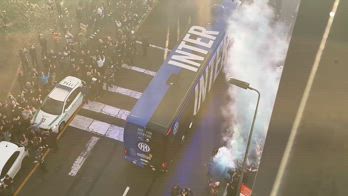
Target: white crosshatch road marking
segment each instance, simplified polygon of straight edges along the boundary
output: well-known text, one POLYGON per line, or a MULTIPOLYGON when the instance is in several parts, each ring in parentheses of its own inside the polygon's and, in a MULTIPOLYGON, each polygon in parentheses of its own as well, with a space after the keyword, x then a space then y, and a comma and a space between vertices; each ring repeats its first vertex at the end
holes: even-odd
POLYGON ((135 66, 131 66, 126 64, 122 64, 122 68, 134 71, 141 73, 143 73, 147 75, 154 76, 156 75, 156 72, 150 70, 135 66))
POLYGON ((89 129, 90 131, 95 133, 96 134, 102 135, 104 136, 110 127, 111 125, 107 123, 100 121, 94 120, 89 127, 89 129))
POLYGON ((73 164, 69 173, 70 176, 76 176, 76 175, 81 168, 84 163, 90 154, 92 150, 97 143, 100 138, 98 137, 92 136, 88 142, 87 143, 85 147, 84 151, 82 151, 80 155, 77 158, 73 164))
POLYGON ((118 141, 124 142, 123 141, 124 128, 118 126, 112 125, 111 125, 105 135, 106 137, 117 140, 118 141))
MULTIPOLYGON (((123 136, 124 128, 119 126, 100 121, 87 117, 79 115, 76 115, 70 124, 70 126, 78 129, 82 130, 99 135, 101 135, 118 141, 123 142, 123 136)), ((111 106, 99 102, 93 101, 89 101, 88 104, 84 104, 82 108, 91 111, 104 114, 110 116, 120 119, 125 120, 130 113, 130 111, 111 106)))
POLYGON ((70 124, 70 126, 84 131, 92 133, 110 138, 118 141, 123 142, 124 127, 118 127, 120 126, 110 124, 80 115, 76 115, 75 117, 70 124))
POLYGON ((138 99, 142 96, 142 93, 140 92, 128 89, 114 85, 111 85, 111 87, 106 87, 106 85, 103 85, 103 89, 108 91, 114 93, 122 94, 133 98, 138 99))
POLYGON ((87 110, 105 114, 106 115, 114 117, 125 120, 130 113, 130 111, 121 109, 119 108, 104 104, 99 102, 93 101, 89 101, 87 105, 86 103, 82 108, 87 110))

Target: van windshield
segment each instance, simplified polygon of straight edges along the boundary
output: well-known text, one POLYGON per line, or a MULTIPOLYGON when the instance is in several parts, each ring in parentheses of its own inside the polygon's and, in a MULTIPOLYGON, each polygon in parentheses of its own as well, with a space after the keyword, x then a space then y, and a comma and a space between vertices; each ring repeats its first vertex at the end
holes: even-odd
POLYGON ((44 102, 41 108, 41 110, 49 114, 56 115, 60 115, 62 113, 64 102, 53 99, 49 97, 47 97, 44 102))

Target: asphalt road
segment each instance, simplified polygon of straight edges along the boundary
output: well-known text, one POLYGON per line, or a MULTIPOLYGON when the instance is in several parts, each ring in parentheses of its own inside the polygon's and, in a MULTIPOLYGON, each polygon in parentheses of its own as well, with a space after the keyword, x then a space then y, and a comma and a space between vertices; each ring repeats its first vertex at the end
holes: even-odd
POLYGON ((46 158, 47 166, 47 172, 37 169, 29 179, 27 176, 31 168, 24 169, 16 180, 16 189, 27 177, 27 181, 18 191, 19 195, 27 196, 66 195, 121 195, 126 192, 128 196, 151 195, 168 195, 172 186, 178 184, 184 187, 190 187, 196 195, 207 195, 207 165, 213 149, 220 145, 220 122, 219 109, 224 102, 226 87, 223 80, 219 80, 211 96, 207 100, 206 106, 202 108, 201 116, 196 130, 189 135, 186 143, 173 158, 174 161, 170 163, 171 171, 166 174, 157 174, 145 169, 138 168, 130 164, 123 159, 122 128, 125 122, 125 117, 135 104, 138 98, 135 94, 143 92, 153 77, 151 73, 157 71, 170 50, 175 47, 192 24, 204 24, 209 17, 207 7, 212 2, 208 0, 200 1, 178 1, 162 0, 157 6, 140 28, 136 35, 139 41, 146 37, 152 45, 148 50, 148 54, 145 58, 142 54, 141 44, 138 45, 137 55, 134 64, 139 70, 133 70, 129 68, 122 68, 116 78, 116 85, 124 89, 114 87, 109 91, 103 91, 102 97, 86 105, 79 110, 59 141, 59 150, 54 153, 50 152, 46 158), (121 111, 124 115, 118 115, 121 111))
MULTIPOLYGON (((347 40, 347 16, 348 1, 340 1, 321 61, 313 85, 295 140, 281 184, 278 195, 318 195, 343 196, 348 194, 346 186, 347 178, 346 168, 347 164, 347 147, 346 143, 347 133, 347 120, 348 116, 347 107, 348 94, 347 87, 347 40)), ((269 195, 273 185, 276 173, 286 145, 295 115, 297 111, 311 68, 325 29, 334 0, 326 1, 302 0, 298 17, 284 70, 276 103, 261 163, 254 190, 256 195, 269 195)))
MULTIPOLYGON (((123 146, 119 136, 120 130, 115 127, 115 135, 105 133, 101 135, 72 126, 68 126, 59 142, 59 151, 47 156, 47 172, 36 170, 20 192, 23 196, 39 195, 121 195, 128 189, 128 195, 166 195, 173 184, 190 187, 196 195, 206 195, 207 191, 206 165, 210 157, 211 150, 219 144, 219 109, 223 104, 225 87, 223 81, 219 81, 202 112, 197 129, 189 136, 186 144, 181 148, 171 164, 172 169, 168 174, 160 175, 133 166, 123 160, 123 146)), ((346 90, 347 34, 346 23, 347 15, 344 11, 348 6, 345 0, 340 5, 318 73, 295 145, 288 169, 281 188, 281 195, 348 195, 345 188, 346 176, 346 142, 347 134, 346 127, 348 94, 346 90)), ((270 195, 265 188, 273 185, 271 181, 279 164, 281 154, 278 154, 285 146, 294 115, 296 111, 327 20, 329 11, 333 1, 326 1, 302 0, 299 17, 300 21, 296 24, 293 37, 279 90, 271 125, 255 187, 255 194, 260 195, 270 195)), ((134 65, 148 70, 157 71, 165 56, 165 48, 173 48, 190 25, 202 22, 207 19, 205 7, 211 1, 205 0, 177 1, 163 0, 144 23, 137 34, 138 38, 146 37, 155 47, 150 48, 148 57, 141 56, 141 45, 134 65)), ((153 76, 132 70, 122 69, 115 85, 142 93, 153 76)), ((118 92, 107 92, 96 102, 107 105, 110 111, 114 112, 116 108, 129 112, 137 100, 130 95, 122 95, 118 92)), ((111 124, 121 127, 125 124, 122 116, 118 119, 106 114, 84 108, 77 112, 79 116, 88 117, 102 129, 111 124)), ((16 188, 24 180, 31 168, 25 168, 16 180, 16 188)))

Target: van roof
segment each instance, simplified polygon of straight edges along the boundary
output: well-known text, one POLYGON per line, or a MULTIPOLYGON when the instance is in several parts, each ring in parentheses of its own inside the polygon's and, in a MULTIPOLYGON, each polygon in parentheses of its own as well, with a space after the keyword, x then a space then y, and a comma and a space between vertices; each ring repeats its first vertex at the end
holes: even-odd
POLYGON ((76 87, 77 85, 81 84, 81 80, 78 78, 72 76, 69 76, 65 77, 61 82, 60 80, 59 85, 61 85, 72 89, 76 87))

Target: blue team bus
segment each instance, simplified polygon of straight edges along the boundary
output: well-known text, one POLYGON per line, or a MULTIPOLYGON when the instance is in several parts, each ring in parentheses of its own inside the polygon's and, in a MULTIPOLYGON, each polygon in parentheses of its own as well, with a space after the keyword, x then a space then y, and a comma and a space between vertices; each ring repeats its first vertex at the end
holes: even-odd
POLYGON ((173 154, 187 133, 192 127, 193 120, 198 113, 207 95, 212 88, 216 79, 221 71, 225 60, 226 52, 229 46, 229 40, 226 35, 225 30, 225 21, 216 20, 213 24, 207 27, 197 26, 190 27, 180 44, 172 51, 167 59, 163 64, 127 118, 124 133, 125 159, 134 164, 141 167, 148 167, 154 170, 166 170, 168 166, 168 162, 173 159, 173 154))

